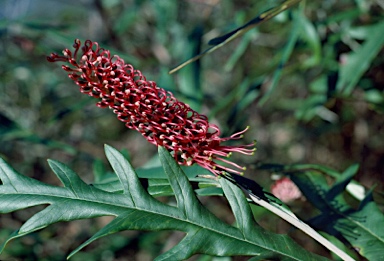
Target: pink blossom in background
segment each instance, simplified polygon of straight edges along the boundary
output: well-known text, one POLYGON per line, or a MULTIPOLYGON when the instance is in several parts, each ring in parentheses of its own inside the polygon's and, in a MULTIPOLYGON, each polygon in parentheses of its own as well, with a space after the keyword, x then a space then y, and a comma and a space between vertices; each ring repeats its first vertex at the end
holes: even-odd
POLYGON ((271 193, 281 200, 282 202, 287 203, 288 203, 300 198, 302 194, 296 185, 287 177, 283 177, 272 184, 271 189, 271 193))

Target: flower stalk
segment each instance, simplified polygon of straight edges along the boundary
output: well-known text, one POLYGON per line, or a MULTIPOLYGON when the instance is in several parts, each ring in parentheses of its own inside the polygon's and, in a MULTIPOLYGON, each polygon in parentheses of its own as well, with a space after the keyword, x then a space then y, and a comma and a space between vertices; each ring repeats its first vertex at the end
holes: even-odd
POLYGON ((69 73, 69 77, 79 86, 81 92, 98 99, 97 106, 101 108, 110 108, 127 127, 138 131, 151 143, 158 146, 163 146, 172 153, 176 161, 181 165, 191 165, 196 163, 216 175, 220 175, 223 171, 238 174, 242 174, 245 168, 226 159, 236 152, 253 156, 255 143, 237 146, 224 146, 222 142, 241 139, 248 128, 225 138, 221 138, 218 126, 208 122, 208 118, 191 109, 189 105, 177 100, 172 93, 161 88, 153 81, 147 80, 141 71, 134 69, 131 64, 127 64, 118 55, 111 55, 110 51, 99 47, 98 43, 87 40, 82 47, 80 40, 76 39, 74 45, 74 52, 64 48, 63 55, 53 53, 46 59, 51 62, 65 62, 69 65, 62 65, 63 69, 69 73))

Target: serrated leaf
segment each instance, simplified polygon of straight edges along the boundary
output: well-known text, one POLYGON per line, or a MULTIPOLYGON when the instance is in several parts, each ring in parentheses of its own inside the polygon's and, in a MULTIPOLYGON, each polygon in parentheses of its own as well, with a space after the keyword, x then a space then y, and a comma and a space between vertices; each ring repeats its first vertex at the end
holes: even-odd
POLYGON ((254 221, 251 211, 246 199, 240 189, 225 179, 219 181, 235 215, 237 227, 232 226, 223 222, 206 209, 198 200, 187 177, 171 155, 164 148, 159 148, 160 159, 175 195, 177 202, 177 207, 171 206, 158 201, 150 195, 143 187, 133 168, 120 152, 106 145, 106 155, 111 165, 121 182, 122 192, 111 193, 98 189, 83 182, 78 175, 62 163, 50 160, 49 165, 65 187, 59 187, 45 184, 17 173, 2 160, 0 162, 0 177, 3 183, 0 187, 0 212, 6 213, 32 206, 47 204, 46 208, 32 216, 19 230, 13 233, 3 245, 1 249, 12 239, 19 237, 60 221, 69 221, 108 215, 117 217, 71 253, 69 258, 96 239, 124 230, 179 230, 187 234, 176 246, 159 256, 156 260, 183 260, 195 254, 200 253, 218 256, 227 256, 242 255, 277 258, 281 260, 327 260, 303 249, 285 235, 277 235, 264 230, 254 221))
POLYGON ((333 252, 341 258, 346 261, 353 261, 353 259, 336 246, 329 241, 312 228, 295 216, 294 213, 277 198, 273 195, 269 193, 264 191, 262 187, 254 181, 237 175, 233 175, 227 174, 225 177, 241 187, 247 192, 251 200, 255 203, 265 208, 288 222, 296 227, 301 230, 308 235, 333 252))
POLYGON ((325 166, 313 164, 282 165, 270 164, 262 164, 260 168, 283 173, 289 175, 305 196, 315 207, 322 211, 322 213, 308 222, 314 227, 336 237, 344 243, 354 248, 363 256, 371 260, 381 260, 384 258, 383 254, 384 244, 384 215, 373 201, 371 192, 369 192, 363 200, 360 195, 362 186, 351 179, 356 173, 358 169, 358 164, 354 164, 341 173, 325 166), (344 199, 341 194, 344 190, 341 188, 346 188, 356 198, 361 200, 360 206, 358 210, 351 208, 344 199), (336 178, 334 185, 330 187, 323 175, 327 175, 336 178))
POLYGON ((384 226, 383 228, 384 220, 384 215, 373 201, 370 201, 359 210, 349 215, 344 219, 339 220, 337 223, 339 229, 349 228, 343 234, 358 252, 369 260, 384 260, 384 226), (352 229, 353 233, 350 232, 352 229))
POLYGON ((384 256, 383 254, 384 244, 384 230, 381 225, 384 221, 384 216, 373 201, 362 201, 360 210, 355 210, 348 205, 341 194, 343 192, 341 188, 345 187, 357 170, 357 165, 353 165, 344 172, 339 178, 334 186, 330 187, 322 175, 309 171, 302 173, 294 173, 290 175, 291 178, 313 205, 322 211, 322 213, 310 221, 313 226, 330 234, 333 235, 345 243, 349 242, 359 253, 370 260, 382 260, 384 256))
MULTIPOLYGON (((220 221, 203 207, 197 200, 189 183, 185 176, 180 173, 180 168, 165 149, 159 147, 160 156, 165 170, 173 187, 178 204, 179 209, 182 201, 181 207, 187 207, 184 212, 189 220, 200 222, 199 217, 209 216, 208 220, 205 218, 209 225, 209 231, 202 231, 199 227, 199 234, 193 233, 193 240, 188 234, 179 244, 168 252, 182 254, 183 258, 190 257, 184 255, 184 251, 190 251, 191 243, 197 253, 214 254, 210 251, 217 252, 213 255, 232 255, 243 251, 242 255, 251 255, 257 251, 257 255, 272 255, 284 259, 297 258, 289 255, 296 255, 292 252, 287 256, 278 254, 282 249, 273 254, 269 253, 262 248, 269 248, 273 245, 278 246, 284 246, 285 250, 298 247, 289 238, 283 235, 278 235, 267 232, 257 225, 252 216, 251 211, 246 199, 240 189, 227 180, 223 179, 219 180, 221 185, 235 215, 239 230, 220 221), (232 234, 229 238, 221 232, 223 228, 232 234), (189 201, 189 204, 185 204, 185 200, 189 201), (248 249, 249 244, 254 246, 248 249), (187 199, 184 195, 188 195, 187 199)), ((299 251, 303 255, 300 260, 310 260, 315 257, 306 256, 303 252, 299 251)), ((164 260, 170 256, 165 253, 159 260, 164 260)))
MULTIPOLYGON (((136 175, 140 178, 142 185, 146 182, 146 187, 150 195, 155 197, 162 196, 169 196, 174 195, 172 188, 162 167, 152 167, 150 168, 142 168, 136 169, 136 175)), ((97 175, 100 176, 92 185, 97 188, 109 192, 122 192, 122 186, 117 176, 113 175, 106 175, 105 172, 97 175)), ((187 176, 190 181, 195 182, 199 184, 199 188, 202 188, 200 184, 202 182, 206 183, 209 182, 206 186, 211 187, 218 187, 218 182, 211 179, 202 178, 194 177, 197 175, 212 175, 210 172, 197 165, 188 167, 182 166, 181 167, 187 176)), ((203 196, 212 195, 223 195, 221 188, 214 189, 208 188, 202 189, 196 189, 195 192, 199 195, 203 196)), ((103 168, 100 165, 99 168, 103 168)))

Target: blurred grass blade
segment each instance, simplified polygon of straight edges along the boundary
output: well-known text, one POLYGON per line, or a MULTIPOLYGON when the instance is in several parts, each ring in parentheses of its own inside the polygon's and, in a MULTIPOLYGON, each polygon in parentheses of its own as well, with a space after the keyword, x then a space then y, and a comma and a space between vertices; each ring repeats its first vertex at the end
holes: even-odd
POLYGON ((300 27, 299 20, 299 16, 297 12, 294 12, 294 18, 293 28, 291 31, 291 33, 287 43, 282 52, 282 57, 278 67, 275 71, 272 80, 272 82, 269 88, 265 94, 264 94, 259 103, 260 106, 264 104, 268 99, 271 95, 277 86, 278 83, 281 77, 282 71, 282 70, 290 57, 293 51, 295 45, 298 39, 300 30, 296 29, 296 28, 300 27))
POLYGON ((384 21, 373 26, 368 26, 365 28, 367 37, 362 45, 356 50, 347 55, 346 63, 341 65, 339 71, 339 79, 337 83, 336 89, 340 92, 345 95, 350 95, 355 87, 358 83, 360 79, 370 66, 372 61, 377 55, 381 49, 384 44, 384 34, 379 32, 384 32, 384 21))
POLYGON ((301 32, 300 37, 307 43, 309 48, 312 54, 309 58, 304 61, 302 67, 306 68, 310 68, 317 65, 321 62, 322 54, 322 49, 320 36, 314 23, 310 21, 304 12, 303 8, 297 13, 297 17, 300 27, 301 32))
POLYGON ((269 10, 259 15, 250 21, 236 29, 222 36, 213 39, 209 41, 208 45, 213 45, 212 47, 197 55, 176 67, 169 72, 171 74, 179 70, 189 64, 214 51, 236 38, 242 35, 251 29, 264 22, 274 17, 280 13, 284 11, 302 0, 288 0, 280 5, 269 10))
POLYGON ((258 32, 256 31, 251 31, 244 35, 244 36, 239 45, 228 60, 224 67, 224 70, 228 72, 232 70, 235 66, 240 58, 245 52, 252 41, 258 34, 258 32))

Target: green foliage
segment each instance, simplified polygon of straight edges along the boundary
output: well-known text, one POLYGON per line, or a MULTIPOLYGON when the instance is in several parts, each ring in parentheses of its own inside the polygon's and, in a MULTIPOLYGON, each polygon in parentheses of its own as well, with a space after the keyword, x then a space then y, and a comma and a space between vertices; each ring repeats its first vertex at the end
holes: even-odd
MULTIPOLYGON (((153 196, 170 196, 175 194, 172 188, 162 167, 153 167, 149 168, 140 168, 135 170, 138 177, 148 183, 147 186, 148 193, 153 196)), ((197 183, 199 188, 195 190, 197 194, 201 196, 212 195, 223 195, 223 192, 217 180, 215 179, 208 179, 195 176, 197 172, 199 176, 204 175, 212 176, 209 171, 197 165, 194 165, 189 167, 181 166, 183 171, 191 182, 197 183)), ((122 192, 123 189, 121 184, 116 175, 106 172, 102 169, 100 176, 92 185, 95 187, 108 192, 122 192)))
MULTIPOLYGON (((342 37, 337 41, 344 41, 343 37, 349 38, 345 43, 353 50, 336 61, 322 60, 322 53, 336 55, 330 50, 335 42, 331 41, 322 48, 321 40, 316 27, 304 14, 304 3, 299 9, 292 11, 292 28, 286 44, 281 50, 281 57, 273 74, 269 88, 265 93, 250 96, 252 101, 259 97, 258 105, 263 106, 273 93, 277 92, 277 86, 287 63, 301 39, 306 43, 306 47, 313 54, 296 68, 302 69, 315 68, 321 66, 325 73, 312 81, 310 85, 315 87, 310 89, 311 95, 306 101, 301 100, 290 103, 285 103, 288 108, 294 109, 297 118, 308 122, 316 116, 331 122, 336 121, 336 116, 324 106, 332 96, 349 97, 384 45, 384 37, 380 34, 373 33, 384 29, 383 22, 367 26, 342 28, 342 37), (335 83, 325 80, 328 73, 328 78, 337 77, 335 83), (356 40, 365 42, 359 46, 356 40)), ((208 44, 213 46, 183 63, 170 71, 172 73, 216 50, 231 41, 247 32, 261 23, 268 20, 301 1, 286 1, 283 3, 259 15, 247 23, 222 36, 210 40, 208 44)), ((251 34, 247 34, 230 58, 225 67, 226 71, 232 69, 241 55, 245 53, 246 48, 251 38, 251 34)), ((377 110, 382 111, 384 98, 383 94, 375 89, 366 89, 365 100, 373 105, 377 110)), ((351 12, 346 12, 345 15, 353 17, 360 13, 355 10, 351 12)), ((341 18, 337 16, 329 18, 327 23, 331 23, 341 18)), ((226 100, 230 101, 234 99, 234 95, 229 94, 226 100)), ((219 106, 225 106, 225 102, 219 106)), ((249 78, 244 79, 249 82, 249 78)))
POLYGON ((336 87, 338 91, 345 95, 350 95, 360 79, 369 67, 373 60, 377 55, 384 45, 384 38, 383 34, 378 34, 374 32, 384 31, 384 23, 382 20, 381 22, 373 25, 365 26, 358 28, 353 28, 345 33, 350 33, 351 38, 356 38, 359 40, 364 40, 364 43, 358 48, 352 52, 347 55, 346 59, 345 64, 341 64, 339 72, 340 76, 336 87))
POLYGON ((210 48, 183 63, 170 71, 170 74, 175 72, 187 65, 193 62, 214 51, 231 41, 247 32, 261 23, 267 21, 301 1, 302 0, 287 0, 279 5, 267 11, 262 13, 251 20, 245 24, 226 34, 222 36, 211 39, 208 44, 214 46, 210 48))
MULTIPOLYGON (((300 200, 294 202, 293 211, 305 220, 317 214, 320 208, 339 213, 337 205, 327 209, 327 200, 340 203, 340 192, 347 200, 346 210, 354 209, 353 216, 346 213, 330 217, 329 233, 339 233, 364 256, 374 261, 379 256, 372 245, 381 244, 382 235, 369 227, 382 222, 380 211, 384 203, 382 173, 383 143, 382 118, 384 110, 383 76, 383 36, 379 32, 383 31, 383 4, 380 0, 310 1, 249 1, 155 1, 151 0, 129 1, 95 1, 85 4, 81 1, 59 2, 35 0, 32 5, 26 1, 0 0, 0 155, 23 173, 47 183, 51 181, 50 170, 44 160, 49 157, 64 161, 83 173, 82 179, 92 182, 93 187, 108 194, 123 194, 123 186, 114 173, 104 169, 102 143, 117 144, 130 152, 129 159, 134 164, 141 183, 151 196, 172 196, 174 192, 162 168, 156 166, 156 150, 117 121, 111 112, 93 107, 94 102, 78 93, 78 88, 70 83, 61 69, 45 62, 44 56, 71 46, 74 38, 90 39, 117 54, 143 72, 149 80, 153 80, 198 111, 208 114, 210 120, 219 125, 225 137, 248 125, 252 126, 243 139, 245 143, 258 139, 258 153, 245 164, 251 171, 255 161, 284 163, 311 162, 319 164, 281 165, 276 172, 287 170, 314 175, 310 183, 319 184, 329 197, 325 200, 317 189, 308 192, 308 197, 319 200, 312 208, 300 200), (341 179, 337 186, 323 186, 324 180, 318 173, 338 179, 341 173, 324 166, 345 167, 355 163, 361 164, 359 172, 348 184, 349 178, 341 179), (170 76, 168 71, 181 62, 195 56, 211 46, 214 51, 170 76), (370 201, 365 190, 373 184, 377 184, 372 193, 376 203, 370 201), (88 169, 96 162, 95 178, 88 169), (356 229, 356 233, 346 230, 346 225, 356 229), (362 223, 356 224, 352 217, 362 223)), ((67 229, 77 222, 57 224, 12 243, 3 253, 4 258, 51 260, 64 255, 89 236, 86 231, 67 229), (65 230, 69 234, 55 234, 60 229, 65 230), (30 241, 39 246, 31 248, 30 241)), ((137 258, 143 251, 147 254, 159 253, 164 241, 162 233, 156 233, 158 241, 139 234, 118 234, 107 240, 101 239, 74 257, 80 260, 100 260, 105 253, 113 258, 137 258)), ((199 169, 182 168, 198 195, 224 195, 218 181, 202 179, 194 174, 206 174, 199 169)), ((11 228, 24 222, 30 215, 28 209, 1 217, 0 238, 5 238, 11 228)), ((273 231, 276 227, 275 222, 262 208, 253 208, 255 216, 273 231)), ((246 174, 266 188, 271 185, 271 179, 262 172, 255 175, 250 171, 246 174)), ((326 255, 325 250, 307 240, 304 247, 326 255)), ((89 223, 91 231, 98 230, 99 218, 89 223)), ((289 233, 300 240, 295 229, 289 233)))
MULTIPOLYGON (((321 213, 308 221, 311 226, 336 237, 347 245, 352 247, 369 260, 380 260, 384 258, 383 252, 384 246, 384 229, 381 224, 384 222, 384 215, 372 198, 372 191, 369 191, 360 203, 358 209, 351 207, 344 198, 343 193, 358 170, 358 165, 353 165, 345 170, 342 174, 331 169, 313 165, 297 165, 291 166, 263 165, 259 167, 262 168, 272 170, 288 175, 300 189, 305 196, 321 213), (335 179, 331 187, 327 182, 326 175, 334 177, 335 179)), ((353 191, 348 192, 353 193, 353 191)))
POLYGON ((165 172, 172 187, 177 203, 177 207, 170 206, 160 202, 148 194, 141 184, 133 168, 120 152, 106 145, 106 155, 123 188, 123 193, 106 192, 84 183, 77 174, 60 162, 50 160, 49 165, 65 187, 59 187, 45 184, 17 173, 2 160, 0 167, 0 176, 3 183, 0 188, 1 201, 0 206, 1 213, 7 213, 33 206, 44 204, 49 204, 46 208, 32 216, 20 229, 14 232, 2 246, 1 251, 9 241, 61 221, 68 221, 91 218, 108 215, 116 218, 72 252, 70 257, 95 240, 124 230, 177 230, 187 233, 182 241, 170 250, 160 255, 156 260, 183 260, 197 253, 203 253, 211 255, 224 256, 242 255, 257 256, 256 260, 263 258, 278 258, 282 260, 325 260, 306 251, 286 236, 270 233, 261 228, 254 220, 248 203, 240 189, 225 179, 220 179, 219 182, 236 218, 237 228, 224 223, 205 208, 198 200, 187 178, 173 158, 165 149, 159 147, 160 158, 165 172))

